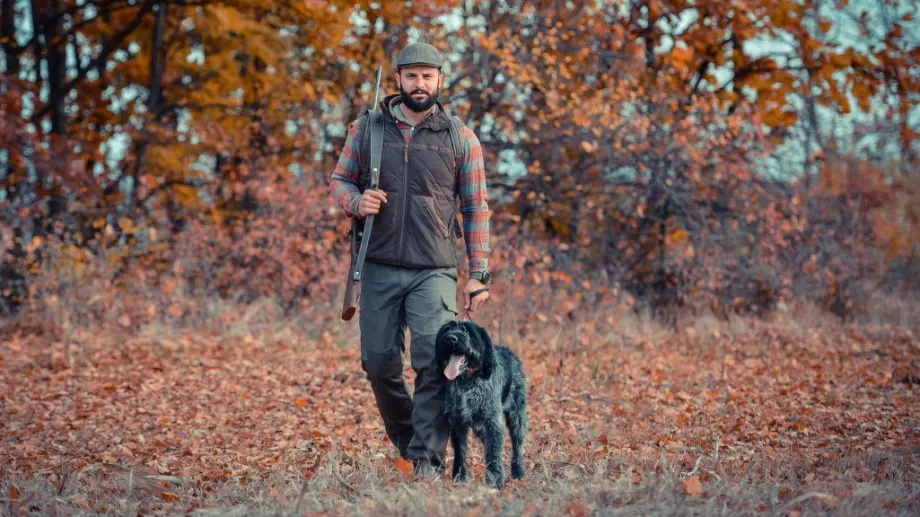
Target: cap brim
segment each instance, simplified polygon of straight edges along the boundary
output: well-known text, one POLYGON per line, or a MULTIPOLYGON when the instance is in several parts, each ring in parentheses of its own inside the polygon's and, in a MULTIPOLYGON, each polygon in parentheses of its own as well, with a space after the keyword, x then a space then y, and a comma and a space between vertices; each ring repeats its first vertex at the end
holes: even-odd
POLYGON ((442 65, 438 65, 429 63, 425 63, 419 62, 421 63, 411 63, 399 64, 398 67, 403 68, 401 67, 420 66, 426 66, 436 68, 440 70, 442 67, 442 65))

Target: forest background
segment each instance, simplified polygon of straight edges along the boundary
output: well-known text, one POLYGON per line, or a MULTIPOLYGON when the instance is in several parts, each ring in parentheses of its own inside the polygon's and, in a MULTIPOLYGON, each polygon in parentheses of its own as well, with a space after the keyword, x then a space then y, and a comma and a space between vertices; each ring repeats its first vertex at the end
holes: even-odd
MULTIPOLYGON (((520 343, 555 334, 535 377, 558 375, 568 367, 563 358, 577 351, 588 364, 590 346, 624 334, 621 321, 641 321, 640 350, 674 342, 648 337, 649 324, 695 344, 700 321, 723 322, 705 331, 714 342, 727 337, 718 325, 811 319, 839 325, 882 325, 899 335, 891 340, 908 351, 886 356, 886 379, 912 381, 918 356, 914 331, 920 318, 920 24, 908 0, 704 1, 683 0, 599 2, 519 1, 347 2, 335 0, 3 0, 0 27, 0 211, 0 311, 5 339, 5 415, 17 415, 4 436, 10 440, 36 420, 17 405, 17 375, 34 369, 67 370, 106 354, 103 344, 165 339, 187 330, 248 328, 244 346, 268 346, 261 330, 270 321, 295 321, 296 339, 333 350, 354 349, 356 328, 339 318, 348 264, 349 221, 330 199, 327 185, 348 125, 370 105, 376 66, 383 66, 382 93, 396 93, 392 58, 409 41, 428 41, 443 50, 448 61, 440 99, 478 134, 485 153, 491 219, 493 298, 483 321, 503 342, 520 343)), ((812 342, 817 354, 837 354, 824 338, 812 342)), ((296 397, 298 410, 311 399, 296 397)))
MULTIPOLYGON (((408 41, 423 39, 442 47, 449 61, 440 98, 478 134, 485 149, 493 230, 494 270, 505 289, 549 289, 560 313, 625 294, 632 306, 654 310, 682 307, 727 312, 762 311, 793 299, 808 299, 846 318, 863 312, 873 295, 914 296, 917 290, 920 219, 918 196, 918 23, 908 6, 895 1, 777 3, 766 6, 748 2, 625 2, 563 9, 554 2, 436 3, 418 5, 336 2, 81 2, 3 3, 3 150, 0 154, 3 313, 35 312, 66 301, 84 308, 81 318, 145 321, 170 309, 149 302, 155 291, 249 302, 268 296, 288 311, 339 304, 348 262, 347 220, 332 204, 325 186, 342 146, 346 126, 371 103, 375 68, 385 66, 384 93, 395 92, 391 58, 408 41), (138 293, 112 308, 86 301, 113 286, 138 293)), ((176 317, 198 311, 194 303, 170 307, 176 317)))

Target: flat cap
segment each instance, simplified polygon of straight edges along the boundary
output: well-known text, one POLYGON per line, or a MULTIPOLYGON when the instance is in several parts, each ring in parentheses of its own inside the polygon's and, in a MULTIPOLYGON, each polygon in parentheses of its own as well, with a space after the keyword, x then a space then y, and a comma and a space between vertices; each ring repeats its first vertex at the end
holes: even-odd
POLYGON ((413 43, 408 45, 397 55, 396 62, 396 67, 398 68, 416 65, 423 65, 435 67, 439 69, 442 68, 444 59, 440 52, 432 45, 427 43, 413 43))

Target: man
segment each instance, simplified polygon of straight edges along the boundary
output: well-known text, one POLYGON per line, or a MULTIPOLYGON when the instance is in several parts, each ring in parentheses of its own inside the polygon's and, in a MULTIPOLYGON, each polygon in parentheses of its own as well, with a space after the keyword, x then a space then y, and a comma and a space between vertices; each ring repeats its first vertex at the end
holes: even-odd
MULTIPOLYGON (((437 97, 444 78, 441 54, 429 43, 408 44, 397 56, 395 78, 401 93, 385 97, 379 107, 383 113, 384 134, 378 191, 363 190, 369 159, 360 118, 350 126, 343 151, 331 176, 330 191, 336 203, 351 217, 375 216, 362 277, 359 320, 362 366, 370 382, 387 434, 403 458, 413 461, 416 475, 443 474, 449 431, 443 411, 445 377, 436 367, 434 339, 441 324, 457 317, 458 276, 455 243, 461 232, 457 224, 457 197, 460 201, 469 265, 469 278, 461 293, 466 314, 474 314, 488 298, 489 217, 483 157, 480 143, 471 129, 458 124, 462 155, 455 158, 451 135, 451 120, 437 97), (411 334, 410 364, 416 373, 414 398, 410 394, 402 369, 407 326, 411 334)), ((364 131, 370 131, 370 123, 365 119, 364 131)))

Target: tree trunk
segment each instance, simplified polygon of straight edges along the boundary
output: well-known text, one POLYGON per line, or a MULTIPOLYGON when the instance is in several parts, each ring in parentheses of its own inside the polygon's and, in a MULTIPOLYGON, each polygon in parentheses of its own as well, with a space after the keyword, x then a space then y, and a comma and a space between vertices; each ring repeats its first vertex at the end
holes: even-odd
MULTIPOLYGON (((163 52, 163 35, 165 26, 168 4, 164 2, 156 5, 156 21, 153 29, 151 54, 149 70, 148 98, 145 105, 152 116, 147 122, 154 124, 158 123, 155 116, 161 104, 162 92, 162 83, 165 59, 163 52)), ((136 158, 134 168, 132 172, 132 179, 126 199, 127 205, 126 209, 128 214, 133 213, 138 202, 138 186, 145 159, 146 151, 149 144, 149 132, 145 129, 141 134, 140 139, 135 146, 136 158)))
POLYGON ((153 34, 153 46, 151 51, 150 74, 150 85, 149 83, 150 96, 147 103, 150 110, 152 111, 160 105, 162 89, 162 80, 164 68, 165 56, 161 56, 163 43, 163 35, 168 4, 164 2, 159 4, 157 8, 157 16, 153 34))
POLYGON ((20 69, 19 55, 19 49, 16 40, 15 13, 15 0, 0 0, 2 7, 0 7, 0 18, 2 18, 2 24, 0 24, 0 49, 2 49, 6 64, 6 70, 3 72, 13 78, 18 77, 20 69))
POLYGON ((38 0, 30 0, 30 12, 32 24, 33 34, 31 39, 33 47, 33 52, 35 60, 34 68, 35 74, 35 82, 40 85, 42 77, 42 68, 40 64, 44 56, 44 50, 43 23, 42 10, 38 0))
POLYGON ((62 20, 57 14, 60 7, 60 0, 45 0, 45 6, 43 19, 44 43, 47 51, 46 60, 48 74, 47 78, 49 91, 48 101, 51 106, 51 132, 56 135, 63 135, 65 131, 65 118, 66 94, 63 87, 66 76, 66 66, 64 46, 65 40, 56 40, 62 33, 62 20))

